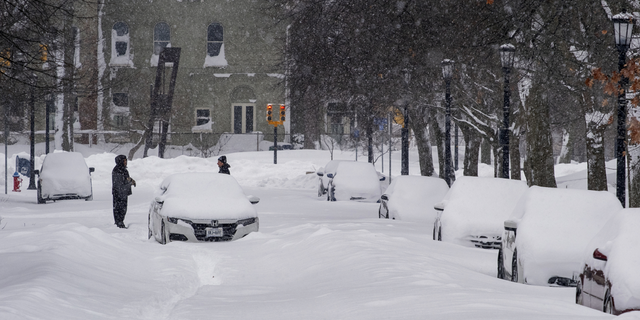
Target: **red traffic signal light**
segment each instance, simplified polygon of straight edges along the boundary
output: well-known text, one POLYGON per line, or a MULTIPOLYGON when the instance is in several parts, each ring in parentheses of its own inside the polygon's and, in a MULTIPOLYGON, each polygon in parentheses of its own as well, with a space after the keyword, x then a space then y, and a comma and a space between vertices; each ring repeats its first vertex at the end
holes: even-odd
POLYGON ((285 121, 286 112, 285 109, 285 105, 280 105, 280 120, 278 121, 283 122, 285 121))
POLYGON ((269 122, 273 121, 272 115, 272 105, 268 103, 266 113, 267 121, 269 122))

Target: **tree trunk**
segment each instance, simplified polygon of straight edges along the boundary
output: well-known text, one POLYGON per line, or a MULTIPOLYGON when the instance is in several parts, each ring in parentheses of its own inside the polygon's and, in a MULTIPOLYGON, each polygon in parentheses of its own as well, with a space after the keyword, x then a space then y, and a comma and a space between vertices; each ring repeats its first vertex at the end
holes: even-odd
POLYGON ((444 180, 444 142, 443 133, 437 120, 435 116, 432 117, 430 117, 429 122, 432 128, 431 133, 433 140, 435 140, 437 148, 438 163, 439 165, 438 176, 444 180))
POLYGON ((466 126, 460 126, 461 131, 463 135, 465 142, 465 154, 463 164, 463 176, 478 176, 478 168, 480 151, 481 139, 475 129, 469 128, 464 127, 466 126))
POLYGON ((488 141, 486 137, 482 139, 480 151, 480 162, 484 164, 490 165, 492 164, 491 159, 491 154, 492 150, 490 142, 488 141))
POLYGON ((434 167, 432 153, 431 141, 429 137, 430 131, 424 116, 416 113, 411 115, 410 117, 412 121, 409 124, 410 129, 413 130, 415 136, 418 152, 421 175, 424 176, 434 176, 434 167))
MULTIPOLYGON (((588 121, 587 126, 586 142, 587 154, 587 169, 588 190, 604 191, 608 190, 606 174, 604 147, 604 132, 597 121, 588 121)), ((588 114, 586 118, 590 118, 588 114)))
POLYGON ((534 83, 528 100, 530 101, 527 116, 527 163, 529 171, 528 186, 557 187, 554 172, 554 163, 550 123, 549 106, 546 100, 543 92, 544 88, 539 84, 534 83))

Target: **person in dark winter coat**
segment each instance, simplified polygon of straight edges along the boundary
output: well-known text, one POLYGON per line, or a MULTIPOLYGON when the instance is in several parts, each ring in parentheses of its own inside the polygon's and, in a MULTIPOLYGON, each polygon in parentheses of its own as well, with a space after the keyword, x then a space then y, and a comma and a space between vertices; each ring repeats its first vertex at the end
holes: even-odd
POLYGON ((227 160, 226 156, 223 155, 218 158, 219 173, 228 174, 230 174, 230 169, 229 171, 230 166, 227 162, 227 160))
POLYGON ((132 194, 131 185, 136 186, 136 182, 129 175, 127 168, 127 158, 123 155, 118 155, 115 159, 116 165, 113 169, 112 174, 112 184, 113 206, 113 212, 115 224, 120 228, 126 228, 123 222, 127 211, 128 201, 128 196, 132 194))

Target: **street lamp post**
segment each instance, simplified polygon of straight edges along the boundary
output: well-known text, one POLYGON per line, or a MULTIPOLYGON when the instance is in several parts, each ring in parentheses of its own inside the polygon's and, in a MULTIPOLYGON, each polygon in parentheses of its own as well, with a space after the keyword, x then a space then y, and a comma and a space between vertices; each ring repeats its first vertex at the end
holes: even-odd
POLYGON ((503 117, 503 123, 502 130, 500 130, 500 137, 502 148, 503 159, 502 160, 502 178, 509 179, 509 163, 510 165, 509 152, 510 143, 509 130, 510 96, 509 76, 513 63, 515 52, 515 46, 509 44, 505 44, 500 47, 500 55, 502 67, 504 74, 504 94, 503 117))
POLYGON ((450 187, 451 185, 451 135, 450 131, 451 129, 450 112, 451 106, 450 87, 451 77, 452 79, 454 61, 452 60, 446 59, 442 61, 443 77, 446 85, 445 96, 446 109, 445 110, 445 160, 444 158, 445 166, 444 174, 445 176, 445 180, 450 187))
MULTIPOLYGON (((617 163, 616 186, 616 195, 624 208, 626 205, 626 195, 625 182, 626 178, 625 169, 625 157, 626 125, 626 107, 627 103, 626 96, 626 87, 629 81, 626 77, 621 75, 619 82, 618 105, 617 123, 616 154, 617 163)), ((623 9, 622 13, 615 15, 612 19, 614 26, 614 33, 617 49, 619 54, 618 65, 619 72, 623 69, 626 63, 626 54, 629 48, 632 37, 633 26, 635 22, 633 15, 628 13, 623 9)))
POLYGON ((409 175, 409 127, 408 129, 409 121, 408 109, 409 97, 409 88, 410 79, 411 75, 408 70, 405 70, 404 77, 406 93, 405 92, 405 97, 403 115, 403 125, 401 131, 401 140, 402 144, 401 149, 401 175, 409 175))

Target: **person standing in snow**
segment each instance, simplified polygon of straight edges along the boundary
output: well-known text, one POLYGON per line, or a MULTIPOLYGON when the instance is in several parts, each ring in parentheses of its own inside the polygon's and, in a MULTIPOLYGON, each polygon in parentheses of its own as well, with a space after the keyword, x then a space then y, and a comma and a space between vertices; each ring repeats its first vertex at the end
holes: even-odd
POLYGON ((227 162, 227 160, 226 156, 223 155, 218 158, 218 161, 219 173, 228 174, 230 175, 230 169, 229 171, 230 166, 227 162))
POLYGON ((113 213, 116 226, 120 228, 127 228, 123 222, 127 211, 128 201, 128 196, 132 194, 131 185, 136 186, 136 182, 129 175, 127 168, 127 158, 123 155, 118 155, 115 159, 116 165, 113 169, 112 174, 112 184, 113 206, 113 213))

